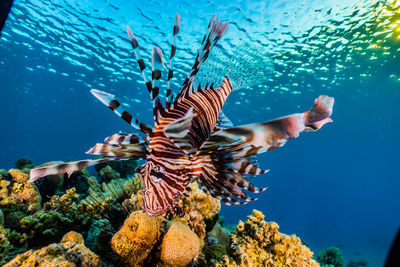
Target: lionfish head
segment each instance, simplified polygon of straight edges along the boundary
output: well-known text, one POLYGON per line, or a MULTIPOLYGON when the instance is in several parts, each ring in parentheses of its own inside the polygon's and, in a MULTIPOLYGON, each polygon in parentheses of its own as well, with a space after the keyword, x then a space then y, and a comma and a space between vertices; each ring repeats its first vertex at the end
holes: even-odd
POLYGON ((147 213, 150 216, 156 216, 169 212, 178 216, 181 211, 176 201, 181 195, 187 184, 180 184, 172 178, 172 175, 161 165, 152 162, 152 161, 148 161, 136 169, 137 173, 141 180, 143 187, 144 185, 143 200, 143 211, 147 213))

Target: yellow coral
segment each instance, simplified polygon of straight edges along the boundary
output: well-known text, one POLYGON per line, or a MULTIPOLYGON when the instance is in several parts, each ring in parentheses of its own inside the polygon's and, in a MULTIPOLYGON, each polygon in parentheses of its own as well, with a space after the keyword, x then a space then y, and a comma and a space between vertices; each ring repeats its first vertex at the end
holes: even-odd
POLYGON ((231 235, 232 241, 232 248, 234 252, 235 259, 240 263, 238 265, 234 262, 229 264, 226 260, 220 264, 223 266, 298 266, 312 267, 320 265, 312 258, 313 253, 306 246, 302 245, 301 240, 294 235, 290 236, 283 234, 278 231, 279 226, 274 222, 264 222, 264 216, 261 212, 254 210, 252 215, 248 216, 248 220, 244 223, 240 221, 236 229, 231 235))
POLYGON ((210 220, 215 217, 218 213, 220 209, 221 205, 219 200, 203 192, 199 187, 198 182, 193 182, 195 183, 190 184, 191 192, 189 196, 179 199, 178 204, 182 207, 185 214, 182 218, 175 218, 172 220, 180 222, 188 226, 197 234, 201 241, 201 247, 205 246, 204 245, 204 239, 206 235, 206 220, 210 220))
POLYGON ((132 213, 128 219, 126 219, 122 227, 112 238, 111 243, 114 250, 128 266, 140 266, 151 250, 156 243, 160 233, 160 218, 151 217, 141 211, 137 211, 132 213))
POLYGON ((63 237, 61 241, 62 242, 74 242, 80 244, 84 244, 84 240, 81 234, 74 231, 69 231, 71 232, 66 233, 63 237))
POLYGON ((200 241, 198 236, 187 226, 178 222, 173 222, 170 227, 162 242, 161 249, 161 259, 164 264, 168 266, 185 266, 192 261, 195 256, 200 252, 200 241))
POLYGON ((29 175, 25 173, 18 169, 10 169, 8 172, 11 176, 13 180, 17 182, 22 184, 27 182, 29 179, 29 175))
MULTIPOLYGON (((4 265, 5 267, 30 266, 62 267, 75 267, 78 262, 80 266, 95 267, 100 266, 100 261, 98 256, 91 251, 82 243, 75 242, 74 240, 68 240, 68 237, 64 236, 62 241, 63 242, 49 245, 35 251, 31 250, 17 256, 11 261, 4 265)), ((77 233, 70 233, 72 232, 66 234, 70 236, 75 236, 76 241, 82 241, 83 239, 81 235, 77 233)))

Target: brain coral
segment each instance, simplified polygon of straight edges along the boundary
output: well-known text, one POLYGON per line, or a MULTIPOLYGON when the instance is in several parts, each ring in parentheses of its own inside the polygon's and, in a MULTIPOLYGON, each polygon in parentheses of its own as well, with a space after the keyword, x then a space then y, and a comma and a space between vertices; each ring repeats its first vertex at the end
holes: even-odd
MULTIPOLYGON (((279 226, 274 222, 265 222, 263 213, 253 209, 253 214, 248 216, 248 220, 244 223, 240 221, 236 229, 231 235, 232 241, 231 247, 234 252, 234 256, 240 265, 239 266, 299 266, 310 267, 319 265, 312 257, 313 253, 306 246, 302 245, 301 240, 294 235, 290 236, 278 232, 279 226)), ((234 261, 233 266, 238 266, 234 261)))
POLYGON ((155 245, 160 234, 160 225, 161 227, 160 219, 155 217, 151 217, 141 211, 136 211, 131 214, 130 217, 126 219, 122 227, 111 239, 111 243, 114 250, 128 266, 140 266, 147 257, 154 245, 155 245))
POLYGON ((187 226, 181 223, 177 222, 172 222, 172 223, 162 242, 161 249, 161 259, 163 263, 167 266, 185 266, 193 260, 195 256, 197 256, 200 251, 200 241, 197 235, 187 226))
POLYGON ((31 250, 19 255, 3 266, 7 267, 28 266, 47 266, 45 267, 77 266, 96 267, 100 265, 99 257, 83 245, 83 237, 78 233, 67 233, 62 242, 49 245, 38 250, 31 250))

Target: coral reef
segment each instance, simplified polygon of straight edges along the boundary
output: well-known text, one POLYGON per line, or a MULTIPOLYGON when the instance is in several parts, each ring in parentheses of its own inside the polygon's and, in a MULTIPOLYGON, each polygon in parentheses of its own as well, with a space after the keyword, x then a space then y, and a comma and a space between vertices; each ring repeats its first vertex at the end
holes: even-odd
POLYGON ((43 205, 43 210, 38 211, 33 214, 21 219, 21 229, 24 234, 25 240, 23 241, 28 243, 28 247, 35 247, 39 245, 43 245, 43 240, 46 240, 48 243, 55 242, 68 231, 73 230, 80 231, 84 231, 89 228, 93 217, 83 211, 74 201, 77 197, 77 195, 74 188, 70 188, 63 196, 53 196, 50 201, 43 205))
POLYGON ((4 226, 0 226, 0 264, 4 264, 8 258, 10 243, 8 239, 8 235, 7 231, 2 227, 4 226))
POLYGON ((100 265, 100 261, 98 256, 84 246, 82 236, 78 233, 70 232, 65 235, 60 243, 52 244, 34 251, 30 250, 24 253, 19 255, 3 266, 7 267, 28 266, 46 266, 50 267, 67 266, 80 266, 95 267, 100 265))
POLYGON ((145 260, 160 236, 160 226, 161 228, 160 218, 150 217, 141 211, 137 211, 132 213, 128 219, 126 219, 122 227, 112 238, 111 243, 114 250, 128 266, 138 266, 145 260))
POLYGON ((40 194, 35 185, 27 182, 29 178, 27 174, 17 169, 11 169, 6 173, 3 169, 0 173, 0 207, 14 205, 39 206, 41 202, 41 198, 40 194))
POLYGON ((112 169, 109 165, 107 165, 99 171, 99 175, 102 179, 102 181, 107 182, 112 181, 112 180, 120 178, 120 174, 116 171, 112 169))
POLYGON ((178 222, 172 222, 166 234, 163 239, 161 246, 161 261, 167 266, 185 266, 189 263, 199 254, 200 250, 200 241, 198 236, 187 226, 178 222))
POLYGON ((108 265, 112 265, 112 263, 119 262, 118 255, 113 252, 111 245, 111 239, 115 232, 110 222, 106 219, 101 219, 93 222, 91 226, 85 243, 87 247, 97 254, 102 256, 101 257, 102 262, 108 263, 108 265))
POLYGON ((30 169, 34 167, 34 165, 33 165, 31 160, 27 158, 21 158, 17 160, 14 163, 15 168, 18 169, 22 170, 25 169, 30 169))
POLYGON ((274 222, 265 222, 263 213, 254 209, 252 215, 248 216, 248 220, 245 222, 239 221, 236 230, 231 234, 232 242, 231 247, 233 251, 233 256, 237 263, 233 262, 231 266, 262 266, 319 266, 317 262, 312 259, 313 254, 306 246, 302 245, 301 240, 294 235, 290 236, 278 232, 279 226, 274 222))
POLYGON ((221 206, 220 201, 207 194, 200 189, 198 183, 196 182, 190 185, 191 192, 189 196, 182 198, 178 201, 184 212, 184 216, 180 218, 175 218, 172 220, 178 221, 188 226, 197 234, 201 241, 201 247, 205 246, 204 245, 204 239, 206 235, 207 229, 211 230, 216 222, 218 218, 218 213, 221 206))
MULTIPOLYGON (((228 230, 219 214, 221 205, 219 201, 201 190, 198 183, 192 183, 178 203, 183 212, 183 216, 175 217, 171 214, 155 217, 150 217, 142 211, 143 189, 140 179, 137 175, 125 178, 127 174, 120 173, 121 165, 103 165, 98 171, 97 176, 90 176, 87 170, 74 172, 71 177, 64 179, 64 175, 50 175, 34 185, 28 182, 29 160, 19 160, 18 166, 25 169, 0 170, 0 264, 8 263, 4 266, 189 266, 318 266, 318 263, 311 258, 313 254, 295 235, 289 236, 279 233, 277 223, 264 221, 264 214, 255 210, 246 222, 241 222, 233 229, 228 230), (42 198, 41 193, 46 195, 42 198)), ((321 263, 334 265, 328 250, 318 256, 321 263)))
POLYGON ((326 249, 317 255, 317 260, 321 265, 322 266, 343 267, 344 265, 344 261, 341 250, 335 247, 331 247, 326 249))
POLYGON ((122 161, 116 161, 104 163, 101 163, 95 166, 96 171, 99 173, 101 169, 102 169, 107 166, 109 166, 114 170, 119 173, 120 177, 126 178, 130 175, 134 174, 135 172, 136 167, 138 166, 137 161, 138 160, 126 160, 122 161))

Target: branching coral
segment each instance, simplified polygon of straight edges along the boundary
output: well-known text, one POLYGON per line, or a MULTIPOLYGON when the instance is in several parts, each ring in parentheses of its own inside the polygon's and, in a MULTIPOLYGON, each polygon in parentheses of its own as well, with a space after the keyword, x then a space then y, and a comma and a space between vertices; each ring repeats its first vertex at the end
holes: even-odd
MULTIPOLYGON (((248 216, 248 220, 244 223, 240 221, 236 229, 231 235, 232 241, 231 247, 233 251, 233 256, 240 266, 319 266, 317 262, 311 258, 313 254, 306 246, 302 245, 301 240, 294 235, 290 236, 278 232, 279 226, 274 222, 264 222, 264 216, 261 212, 254 210, 252 215, 248 216)), ((230 266, 238 266, 235 262, 230 266)))

